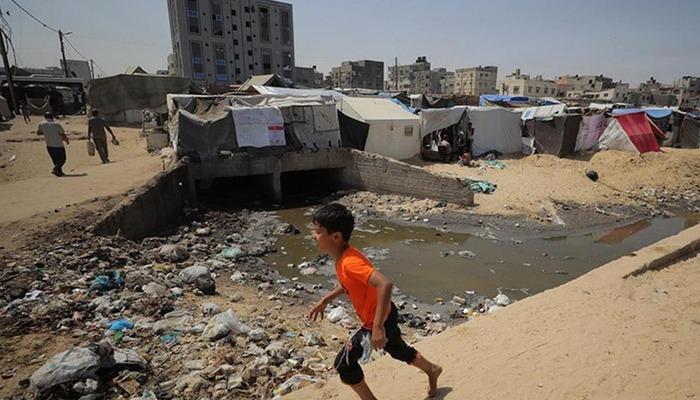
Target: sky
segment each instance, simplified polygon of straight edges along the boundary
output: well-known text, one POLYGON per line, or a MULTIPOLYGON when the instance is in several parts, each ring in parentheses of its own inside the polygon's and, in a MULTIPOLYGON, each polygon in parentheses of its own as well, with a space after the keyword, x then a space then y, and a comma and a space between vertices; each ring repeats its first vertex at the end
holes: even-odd
MULTIPOLYGON (((497 65, 500 78, 520 67, 522 72, 551 79, 564 74, 601 74, 635 85, 653 76, 659 81, 669 83, 683 75, 700 75, 700 0, 667 0, 662 2, 646 0, 491 0, 487 1, 341 0, 292 0, 296 64, 303 66, 316 65, 324 74, 344 60, 369 59, 384 61, 386 66, 393 65, 395 56, 400 64, 412 63, 417 56, 427 56, 433 67, 444 67, 449 70, 480 65, 497 65)), ((128 65, 140 65, 148 72, 166 68, 166 58, 171 49, 166 0, 15 0, 51 27, 74 33, 67 37, 82 55, 95 60, 98 74, 107 75, 123 72, 128 65)), ((0 6, 12 30, 18 65, 38 67, 58 64, 60 53, 58 35, 44 28, 24 14, 9 0, 0 0, 0 6)), ((81 58, 72 48, 66 47, 67 58, 81 58)))

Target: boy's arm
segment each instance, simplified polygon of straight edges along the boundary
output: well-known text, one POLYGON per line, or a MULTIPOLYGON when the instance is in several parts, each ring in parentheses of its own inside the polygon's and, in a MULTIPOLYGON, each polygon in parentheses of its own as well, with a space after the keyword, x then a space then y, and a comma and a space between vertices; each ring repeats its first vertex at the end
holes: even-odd
POLYGON ((372 332, 372 341, 375 348, 383 348, 387 342, 384 326, 385 319, 391 306, 391 296, 393 285, 389 279, 379 272, 375 270, 371 275, 368 283, 377 289, 377 307, 376 309, 372 332))
POLYGON ((345 293, 345 289, 339 285, 327 294, 318 302, 313 306, 308 316, 308 318, 314 321, 320 316, 321 319, 323 319, 323 314, 325 309, 328 304, 336 298, 345 293))

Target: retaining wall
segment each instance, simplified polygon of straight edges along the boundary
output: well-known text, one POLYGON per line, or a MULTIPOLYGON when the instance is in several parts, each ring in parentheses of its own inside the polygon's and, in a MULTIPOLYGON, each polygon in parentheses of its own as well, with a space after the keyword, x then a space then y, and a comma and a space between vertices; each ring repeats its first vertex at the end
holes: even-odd
POLYGON ((184 207, 194 204, 196 197, 194 182, 191 176, 188 160, 182 159, 156 176, 113 208, 104 218, 94 225, 93 232, 99 235, 111 235, 118 234, 132 240, 138 240, 150 235, 170 223, 181 211, 184 207))

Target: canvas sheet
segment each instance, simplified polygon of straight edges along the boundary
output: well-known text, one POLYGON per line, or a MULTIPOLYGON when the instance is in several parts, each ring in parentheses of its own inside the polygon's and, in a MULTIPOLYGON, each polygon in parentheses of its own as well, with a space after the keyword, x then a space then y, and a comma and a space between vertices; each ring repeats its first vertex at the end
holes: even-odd
POLYGON ((425 109, 420 112, 421 124, 421 131, 423 136, 435 131, 457 124, 462 118, 467 108, 466 106, 456 106, 451 108, 441 109, 425 109))
POLYGON ((277 107, 231 107, 231 113, 234 123, 238 145, 241 147, 254 147, 258 148, 272 146, 282 146, 286 145, 284 128, 284 122, 281 110, 277 107))
POLYGON ((689 118, 685 118, 681 126, 679 134, 679 140, 681 148, 700 148, 700 120, 693 119, 689 118))
POLYGON ((507 110, 509 109, 490 107, 469 107, 467 111, 469 119, 474 130, 472 149, 472 155, 477 156, 494 150, 504 154, 518 153, 521 151, 522 143, 521 119, 520 112, 507 110))
POLYGON ((601 134, 605 129, 607 125, 607 119, 603 113, 595 115, 587 116, 583 116, 575 147, 575 151, 586 151, 595 149, 601 134))
POLYGON ((639 113, 624 115, 616 117, 620 125, 628 135, 631 141, 639 152, 642 153, 654 151, 656 152, 661 151, 656 140, 655 132, 665 138, 662 133, 658 131, 658 128, 650 122, 646 114, 642 112, 639 113))
POLYGON ((524 108, 522 112, 521 119, 524 121, 536 118, 550 118, 556 115, 564 114, 566 108, 566 104, 557 104, 553 105, 530 107, 524 108))
POLYGON ((638 153, 638 150, 632 142, 627 134, 620 125, 617 119, 613 118, 605 130, 601 135, 599 139, 598 145, 601 150, 614 149, 638 153))

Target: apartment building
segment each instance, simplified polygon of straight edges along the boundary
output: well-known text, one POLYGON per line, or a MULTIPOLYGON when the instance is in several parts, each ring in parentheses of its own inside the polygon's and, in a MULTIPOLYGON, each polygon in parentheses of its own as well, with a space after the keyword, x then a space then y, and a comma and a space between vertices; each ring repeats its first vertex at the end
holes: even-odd
POLYGON ((167 0, 172 43, 172 55, 168 59, 169 71, 175 75, 189 77, 202 86, 225 86, 242 83, 252 75, 276 73, 286 78, 292 79, 294 64, 294 48, 293 9, 291 4, 270 0, 167 0))
POLYGON ((556 78, 556 83, 558 87, 558 91, 557 96, 562 97, 568 97, 567 92, 571 91, 582 92, 595 92, 604 90, 614 88, 615 84, 612 78, 606 77, 601 74, 599 75, 577 75, 564 75, 556 78))
POLYGON ((331 71, 331 78, 334 87, 341 88, 357 88, 379 90, 384 90, 384 63, 380 61, 368 60, 360 60, 356 61, 343 61, 339 67, 333 67, 331 71))
POLYGON ((323 83, 323 75, 320 71, 319 73, 315 65, 311 67, 294 66, 293 80, 296 85, 301 87, 314 88, 318 88, 322 87, 323 83))
POLYGON ((482 94, 493 94, 497 93, 496 87, 497 81, 497 67, 495 66, 476 67, 456 69, 455 71, 454 94, 461 95, 471 95, 478 96, 482 94))
POLYGON ((552 97, 557 95, 557 83, 552 80, 544 80, 541 75, 531 78, 530 75, 522 74, 519 68, 516 71, 500 80, 497 86, 499 90, 500 94, 514 96, 543 97, 552 97))

